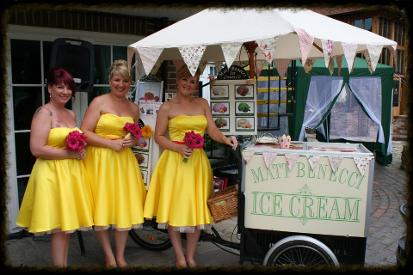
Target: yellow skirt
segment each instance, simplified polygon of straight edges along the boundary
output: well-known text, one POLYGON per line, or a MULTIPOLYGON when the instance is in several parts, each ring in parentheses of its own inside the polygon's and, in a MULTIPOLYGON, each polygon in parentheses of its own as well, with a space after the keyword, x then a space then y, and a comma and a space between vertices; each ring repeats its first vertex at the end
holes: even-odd
POLYGON ((91 190, 86 177, 85 167, 82 161, 72 159, 56 160, 51 160, 37 159, 33 167, 31 175, 25 192, 16 224, 20 227, 26 228, 30 232, 35 234, 52 233, 57 231, 72 232, 76 230, 91 229, 93 225, 93 204, 91 190))
POLYGON ((95 210, 93 214, 95 227, 95 230, 99 230, 111 228, 119 230, 127 230, 141 226, 144 220, 143 215, 143 208, 146 192, 140 170, 137 161, 130 148, 126 148, 119 152, 113 150, 108 148, 89 146, 87 148, 85 163, 87 171, 91 180, 91 187, 95 206, 95 210))
POLYGON ((174 151, 166 150, 162 153, 152 175, 146 200, 144 210, 144 216, 148 219, 155 217, 157 222, 160 227, 172 226, 177 230, 184 232, 190 232, 197 228, 203 229, 207 225, 211 224, 212 218, 207 205, 207 201, 212 191, 212 173, 209 161, 205 153, 202 149, 195 149, 188 160, 184 163, 182 155, 174 151))

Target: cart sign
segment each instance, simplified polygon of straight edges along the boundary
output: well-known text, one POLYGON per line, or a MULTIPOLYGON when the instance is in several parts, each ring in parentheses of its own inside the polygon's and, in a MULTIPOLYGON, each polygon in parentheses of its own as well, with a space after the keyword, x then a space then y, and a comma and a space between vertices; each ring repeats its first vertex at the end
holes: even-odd
POLYGON ((314 156, 292 156, 279 154, 272 158, 271 163, 265 161, 263 154, 255 154, 248 161, 245 168, 245 227, 249 228, 319 234, 365 237, 367 232, 366 223, 367 207, 370 199, 369 190, 371 182, 369 178, 372 159, 368 160, 364 170, 360 170, 352 157, 337 157, 340 161, 336 163, 336 167, 331 164, 333 157, 318 155, 314 156))

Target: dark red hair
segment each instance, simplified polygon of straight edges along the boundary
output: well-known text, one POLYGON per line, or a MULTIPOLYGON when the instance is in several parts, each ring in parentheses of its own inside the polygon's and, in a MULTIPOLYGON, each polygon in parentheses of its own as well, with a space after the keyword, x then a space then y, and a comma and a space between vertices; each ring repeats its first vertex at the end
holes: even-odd
POLYGON ((76 88, 74 80, 70 73, 66 70, 62 68, 58 67, 54 67, 49 70, 47 78, 47 84, 50 85, 55 85, 64 84, 69 89, 72 91, 72 96, 74 96, 75 90, 76 88))

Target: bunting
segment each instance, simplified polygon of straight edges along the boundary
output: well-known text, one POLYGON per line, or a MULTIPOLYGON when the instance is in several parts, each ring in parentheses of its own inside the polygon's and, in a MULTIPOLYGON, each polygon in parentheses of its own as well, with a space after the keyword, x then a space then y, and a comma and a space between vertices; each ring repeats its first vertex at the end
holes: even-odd
POLYGON ((258 46, 262 51, 265 57, 265 59, 267 62, 267 63, 271 64, 275 56, 276 47, 276 43, 278 39, 278 37, 274 37, 274 38, 265 39, 256 41, 258 45, 258 46))
POLYGON ((243 158, 247 164, 250 160, 251 160, 254 155, 254 152, 252 151, 243 151, 242 154, 243 158))
POLYGON ((289 63, 292 61, 289 59, 275 59, 275 66, 277 70, 280 77, 284 77, 288 69, 289 63))
POLYGON ((146 75, 149 75, 153 68, 156 62, 161 54, 163 50, 163 48, 154 48, 140 47, 136 47, 143 65, 144 70, 146 75))
POLYGON ((330 156, 328 157, 329 161, 332 171, 336 171, 340 165, 343 159, 342 157, 332 157, 330 156))
POLYGON ((196 45, 198 46, 188 47, 179 47, 178 49, 192 76, 194 76, 199 66, 200 61, 207 46, 203 45, 196 45))
POLYGON ((306 61, 309 53, 312 47, 314 41, 314 37, 310 36, 305 30, 297 28, 295 31, 297 33, 298 37, 301 55, 301 59, 303 65, 306 61))
POLYGON ((221 45, 221 46, 227 67, 230 68, 238 54, 243 43, 241 42, 235 42, 233 43, 225 43, 221 45))
POLYGON ((296 162, 300 157, 300 155, 296 154, 286 154, 285 156, 288 166, 289 170, 291 171, 293 168, 296 162))
POLYGON ((272 163, 277 156, 277 153, 271 152, 263 152, 264 163, 265 163, 267 169, 269 169, 272 163))
POLYGON ((308 161, 312 170, 317 166, 320 159, 320 156, 307 156, 308 161))
POLYGON ((372 157, 353 157, 354 161, 358 169, 362 176, 363 175, 364 175, 369 166, 369 161, 374 158, 372 157))
POLYGON ((321 41, 323 52, 326 69, 327 67, 328 69, 330 62, 333 49, 333 41, 329 40, 320 39, 321 41))
POLYGON ((371 73, 375 71, 376 67, 382 51, 383 46, 381 45, 366 45, 369 58, 369 71, 371 66, 371 73))
POLYGON ((255 68, 256 72, 256 76, 259 77, 262 70, 264 66, 264 63, 267 61, 261 60, 256 60, 256 64, 255 68))
POLYGON ((340 55, 341 56, 337 56, 336 58, 338 69, 338 76, 342 75, 341 74, 342 64, 342 56, 340 55))
POLYGON ((341 44, 343 49, 344 55, 346 59, 349 73, 351 73, 353 68, 354 59, 356 54, 356 51, 358 46, 357 44, 353 44, 342 42, 341 44))

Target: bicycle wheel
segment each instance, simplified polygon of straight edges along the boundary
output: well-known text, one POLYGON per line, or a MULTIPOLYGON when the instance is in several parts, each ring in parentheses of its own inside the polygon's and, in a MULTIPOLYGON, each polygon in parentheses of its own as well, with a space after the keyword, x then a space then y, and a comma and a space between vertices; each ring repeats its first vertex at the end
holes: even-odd
POLYGON ((285 265, 303 265, 305 266, 316 265, 339 266, 338 260, 332 251, 324 244, 316 239, 308 236, 298 235, 287 237, 277 242, 267 253, 262 264, 266 266, 285 265))
POLYGON ((172 245, 169 239, 168 234, 166 230, 158 229, 156 223, 150 222, 145 222, 142 229, 133 229, 129 231, 129 234, 133 241, 134 241, 143 248, 154 251, 160 251, 165 250, 171 247, 172 245))

